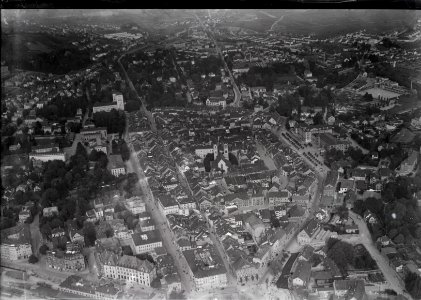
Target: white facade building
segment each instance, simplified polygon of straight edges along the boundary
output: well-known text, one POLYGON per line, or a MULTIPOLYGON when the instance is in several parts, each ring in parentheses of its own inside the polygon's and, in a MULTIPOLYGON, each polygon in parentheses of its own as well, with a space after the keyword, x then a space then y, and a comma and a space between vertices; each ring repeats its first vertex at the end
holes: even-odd
POLYGON ((153 264, 146 260, 141 260, 133 256, 124 255, 118 259, 116 255, 112 255, 104 265, 104 276, 110 278, 117 279, 121 279, 130 282, 135 283, 146 286, 151 286, 151 282, 156 278, 156 270, 153 264))
POLYGON ((21 259, 27 259, 32 253, 32 249, 30 244, 28 243, 23 243, 15 242, 17 243, 9 242, 2 242, 0 249, 1 255, 1 260, 9 261, 13 261, 21 259))

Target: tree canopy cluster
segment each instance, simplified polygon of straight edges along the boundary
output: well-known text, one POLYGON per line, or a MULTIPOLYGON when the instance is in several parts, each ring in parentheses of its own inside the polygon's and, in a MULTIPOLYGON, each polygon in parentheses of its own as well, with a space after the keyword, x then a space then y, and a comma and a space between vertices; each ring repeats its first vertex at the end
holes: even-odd
POLYGON ((411 244, 416 240, 421 238, 421 227, 417 225, 421 220, 416 201, 412 196, 416 188, 415 183, 421 180, 421 178, 414 178, 398 177, 395 182, 391 182, 387 183, 382 193, 382 199, 373 198, 369 198, 365 200, 357 200, 354 204, 353 210, 358 214, 363 215, 365 211, 369 210, 378 217, 380 222, 376 225, 370 225, 369 227, 372 232, 372 236, 374 240, 381 236, 386 234, 396 243, 411 244))
POLYGON ((245 73, 238 77, 239 83, 243 83, 249 86, 265 86, 267 90, 272 90, 275 83, 282 79, 280 77, 289 76, 293 78, 297 72, 297 74, 304 74, 305 67, 302 63, 298 63, 290 64, 277 62, 270 65, 266 67, 251 67, 247 73, 245 73))
POLYGON ((76 150, 76 154, 71 157, 68 165, 61 161, 53 161, 47 162, 44 168, 42 178, 42 191, 41 203, 42 207, 58 206, 59 215, 52 218, 40 218, 41 231, 46 234, 52 229, 63 226, 64 222, 75 217, 84 218, 86 211, 90 209, 89 203, 89 199, 96 195, 101 185, 111 183, 115 178, 106 168, 108 162, 105 154, 100 155, 95 164, 94 169, 88 172, 89 168, 89 159, 85 148, 79 143, 76 150))
POLYGON ((147 103, 149 107, 155 107, 178 106, 182 106, 186 105, 186 99, 184 98, 181 99, 176 96, 176 89, 172 86, 165 88, 163 87, 162 83, 158 82, 153 82, 149 89, 147 90, 145 98, 147 103))
POLYGON ((114 109, 113 108, 110 112, 106 112, 104 111, 98 112, 93 115, 93 120, 95 124, 96 127, 106 127, 108 133, 117 133, 121 135, 124 132, 126 124, 126 120, 125 115, 123 111, 118 111, 114 109))
POLYGON ((405 288, 414 299, 420 299, 421 297, 421 276, 412 272, 409 272, 405 278, 405 288))
POLYGON ((329 238, 326 244, 327 246, 327 257, 333 260, 336 264, 343 275, 345 275, 347 271, 349 265, 352 265, 354 261, 355 255, 353 246, 350 244, 334 238, 329 238))
POLYGON ((292 95, 288 94, 284 96, 279 96, 278 100, 278 104, 276 108, 276 111, 282 116, 290 117, 291 116, 294 109, 297 110, 298 114, 300 114, 301 110, 301 106, 298 94, 297 94, 292 95))
POLYGON ((324 156, 326 165, 330 167, 333 163, 340 160, 344 160, 351 159, 352 161, 351 166, 355 167, 362 164, 367 165, 377 165, 377 161, 372 159, 371 154, 363 154, 362 150, 354 147, 350 147, 344 152, 335 149, 331 149, 325 152, 324 156))
POLYGON ((70 118, 76 116, 77 109, 81 108, 83 113, 85 113, 88 105, 88 102, 85 96, 74 98, 58 96, 51 100, 51 101, 48 105, 42 108, 37 110, 37 115, 50 121, 55 121, 59 120, 63 118, 70 118))
POLYGON ((203 74, 208 75, 209 73, 213 73, 216 75, 220 74, 220 69, 223 68, 223 63, 220 57, 218 56, 210 56, 206 58, 194 59, 194 64, 191 63, 191 62, 184 65, 184 69, 187 75, 187 76, 191 76, 195 74, 199 75, 199 76, 203 74))
POLYGON ((204 164, 205 170, 206 172, 210 172, 211 170, 211 162, 214 161, 214 155, 210 153, 206 155, 204 159, 204 164))
POLYGON ((140 110, 141 106, 142 105, 140 101, 134 100, 130 100, 125 103, 125 111, 130 112, 128 113, 140 110))

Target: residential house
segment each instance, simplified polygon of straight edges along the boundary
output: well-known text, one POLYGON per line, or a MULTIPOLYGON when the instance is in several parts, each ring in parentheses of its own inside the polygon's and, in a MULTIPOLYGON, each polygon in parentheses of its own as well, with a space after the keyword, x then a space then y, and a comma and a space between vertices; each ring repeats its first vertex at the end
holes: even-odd
POLYGON ((107 168, 111 173, 113 175, 117 177, 122 174, 126 174, 125 165, 122 159, 121 155, 109 155, 108 159, 108 163, 107 168))
POLYGON ((311 273, 311 263, 307 261, 303 260, 299 260, 297 264, 293 273, 292 277, 292 285, 295 287, 302 287, 306 288, 309 282, 311 273))

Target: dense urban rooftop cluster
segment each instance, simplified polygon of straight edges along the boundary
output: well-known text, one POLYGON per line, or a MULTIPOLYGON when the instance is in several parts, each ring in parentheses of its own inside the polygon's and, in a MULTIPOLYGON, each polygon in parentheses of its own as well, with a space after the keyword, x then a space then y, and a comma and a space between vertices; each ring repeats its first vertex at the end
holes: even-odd
POLYGON ((283 18, 264 14, 275 23, 264 33, 234 25, 239 20, 227 11, 212 14, 210 9, 205 15, 195 12, 176 21, 168 15, 152 32, 133 22, 117 25, 113 23, 40 24, 30 19, 17 22, 17 32, 26 43, 16 43, 28 55, 21 63, 14 62, 9 53, 1 62, 2 84, 2 175, 1 257, 6 281, 15 278, 4 295, 21 295, 22 290, 37 296, 64 299, 78 297, 101 299, 161 299, 224 297, 224 293, 246 298, 365 299, 369 297, 400 295, 409 299, 420 297, 421 267, 421 190, 419 159, 421 146, 420 79, 419 49, 413 45, 420 39, 420 20, 410 29, 378 34, 361 30, 325 37, 309 34, 282 33, 273 29, 283 18), (29 277, 24 284, 20 278, 29 277))

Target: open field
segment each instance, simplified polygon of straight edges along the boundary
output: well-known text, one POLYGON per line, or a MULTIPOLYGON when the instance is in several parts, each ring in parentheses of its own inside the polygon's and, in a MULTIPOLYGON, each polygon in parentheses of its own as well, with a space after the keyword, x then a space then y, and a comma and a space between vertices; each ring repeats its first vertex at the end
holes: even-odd
POLYGON ((379 96, 383 99, 391 99, 400 96, 400 94, 375 87, 376 88, 365 89, 367 90, 362 91, 362 94, 365 94, 366 92, 369 94, 371 94, 374 99, 378 99, 379 97, 379 96))

